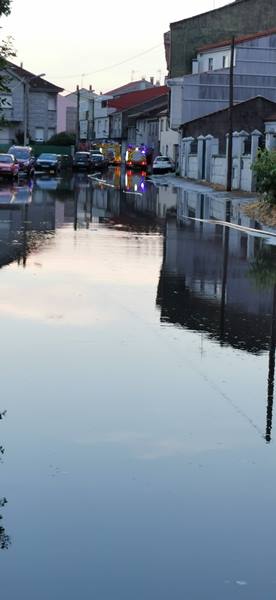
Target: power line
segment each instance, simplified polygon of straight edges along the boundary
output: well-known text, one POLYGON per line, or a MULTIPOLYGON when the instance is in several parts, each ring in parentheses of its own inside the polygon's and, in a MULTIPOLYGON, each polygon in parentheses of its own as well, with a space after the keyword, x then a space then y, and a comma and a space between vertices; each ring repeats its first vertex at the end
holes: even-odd
POLYGON ((64 75, 49 75, 49 77, 56 78, 69 79, 82 76, 88 76, 109 70, 131 61, 144 55, 151 52, 156 49, 164 46, 162 45, 164 44, 159 44, 157 45, 152 47, 138 54, 123 60, 117 63, 112 63, 114 64, 86 73, 79 73, 68 76, 68 75, 62 76, 64 75))

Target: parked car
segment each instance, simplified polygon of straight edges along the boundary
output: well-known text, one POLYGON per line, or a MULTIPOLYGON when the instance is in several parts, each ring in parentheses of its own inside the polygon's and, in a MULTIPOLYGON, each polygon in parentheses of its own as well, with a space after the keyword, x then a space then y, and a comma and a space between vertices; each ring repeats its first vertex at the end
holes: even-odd
POLYGON ((60 155, 61 163, 61 169, 70 169, 72 168, 73 160, 71 155, 67 155, 63 154, 64 155, 60 155))
POLYGON ((77 170, 83 170, 90 171, 92 167, 92 163, 90 153, 85 151, 79 151, 75 153, 73 160, 73 168, 77 170))
POLYGON ((96 154, 95 152, 91 152, 90 154, 91 166, 92 169, 98 169, 102 170, 107 168, 109 164, 109 161, 104 155, 100 153, 96 154))
POLYGON ((7 154, 1 153, 0 156, 0 175, 4 177, 7 177, 11 179, 15 179, 18 175, 19 171, 19 165, 15 158, 13 154, 7 154))
POLYGON ((15 158, 19 166, 19 173, 26 174, 31 177, 34 173, 35 167, 35 158, 32 152, 32 148, 28 146, 19 146, 13 145, 8 149, 8 154, 12 154, 15 158))
POLYGON ((53 153, 43 153, 37 158, 35 166, 36 166, 36 170, 37 170, 52 172, 55 174, 59 173, 61 169, 61 155, 60 155, 53 153))
POLYGON ((153 160, 152 171, 153 173, 157 173, 161 174, 164 173, 173 172, 175 169, 174 165, 170 158, 169 158, 165 156, 158 156, 153 160))

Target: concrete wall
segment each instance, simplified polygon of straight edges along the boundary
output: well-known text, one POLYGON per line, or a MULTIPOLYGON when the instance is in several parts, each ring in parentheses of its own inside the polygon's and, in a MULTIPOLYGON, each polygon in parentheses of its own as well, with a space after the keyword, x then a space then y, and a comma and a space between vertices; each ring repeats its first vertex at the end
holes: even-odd
POLYGON ((226 174, 227 164, 226 157, 218 156, 214 156, 212 157, 211 166, 211 182, 215 184, 220 184, 218 185, 226 186, 226 174))
POLYGON ((232 35, 239 35, 253 33, 266 30, 276 26, 276 21, 275 0, 241 0, 238 2, 233 2, 225 6, 212 11, 170 24, 171 37, 170 60, 170 77, 177 77, 191 72, 192 59, 195 57, 197 49, 206 44, 231 38, 232 35))
POLYGON ((187 174, 188 178, 195 179, 197 179, 198 175, 198 162, 197 155, 190 155, 188 159, 188 172, 187 174))
POLYGON ((251 157, 249 156, 245 156, 240 160, 242 160, 241 177, 241 189, 245 191, 251 191, 252 189, 252 178, 251 161, 251 157))

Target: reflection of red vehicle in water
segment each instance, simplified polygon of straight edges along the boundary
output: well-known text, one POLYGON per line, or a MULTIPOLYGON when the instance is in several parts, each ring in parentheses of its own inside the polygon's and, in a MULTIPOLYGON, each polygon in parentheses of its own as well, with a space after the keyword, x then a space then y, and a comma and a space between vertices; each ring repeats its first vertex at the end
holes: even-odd
POLYGON ((139 146, 135 146, 129 145, 127 150, 125 159, 126 167, 130 169, 139 169, 146 170, 151 163, 152 157, 152 150, 144 145, 139 146))
POLYGON ((135 173, 134 174, 132 170, 127 170, 125 174, 125 191, 127 192, 144 193, 145 191, 145 183, 146 175, 147 175, 146 171, 142 171, 139 173, 135 173))
POLYGON ((14 205, 12 206, 30 204, 32 200, 32 185, 14 185, 6 186, 0 189, 0 207, 4 207, 14 205))

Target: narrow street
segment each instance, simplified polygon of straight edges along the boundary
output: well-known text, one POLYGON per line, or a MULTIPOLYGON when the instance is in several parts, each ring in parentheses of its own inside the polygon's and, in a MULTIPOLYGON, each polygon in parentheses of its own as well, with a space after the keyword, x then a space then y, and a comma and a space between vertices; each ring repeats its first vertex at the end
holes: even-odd
POLYGON ((273 411, 276 306, 275 231, 251 220, 242 210, 243 199, 190 184, 172 176, 147 178, 142 173, 126 173, 112 167, 102 175, 75 174, 64 177, 36 177, 33 184, 0 187, 0 318, 3 343, 0 348, 2 389, 7 390, 1 406, 8 412, 0 425, 5 458, 1 466, 1 495, 8 501, 0 513, 9 551, 1 554, 1 574, 5 600, 20 599, 22 589, 28 592, 28 600, 72 600, 89 598, 131 600, 268 599, 276 585, 274 572, 275 506, 276 498, 273 411))

